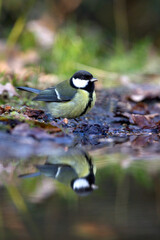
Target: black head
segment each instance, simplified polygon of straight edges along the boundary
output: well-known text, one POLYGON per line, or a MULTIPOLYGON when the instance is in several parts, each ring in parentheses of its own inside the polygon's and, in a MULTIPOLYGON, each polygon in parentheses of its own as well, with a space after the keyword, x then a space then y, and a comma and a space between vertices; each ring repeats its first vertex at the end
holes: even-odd
POLYGON ((94 82, 98 80, 92 77, 94 76, 90 73, 86 71, 82 70, 81 70, 79 71, 78 71, 72 76, 70 80, 71 86, 77 89, 83 89, 89 92, 93 92, 94 90, 94 82))
POLYGON ((73 78, 78 79, 76 78, 83 80, 91 80, 93 77, 93 75, 87 71, 83 70, 79 70, 81 71, 78 71, 75 73, 74 74, 72 77, 73 78))

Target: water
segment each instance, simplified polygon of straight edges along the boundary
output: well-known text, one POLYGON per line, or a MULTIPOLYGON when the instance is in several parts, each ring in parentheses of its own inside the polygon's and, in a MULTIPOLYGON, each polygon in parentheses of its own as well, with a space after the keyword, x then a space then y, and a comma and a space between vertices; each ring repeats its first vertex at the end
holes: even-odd
POLYGON ((113 138, 99 139, 97 145, 93 146, 80 144, 73 146, 61 144, 57 145, 53 144, 52 148, 44 143, 48 153, 36 152, 31 151, 31 155, 28 154, 29 149, 27 147, 27 155, 23 147, 15 150, 13 154, 6 152, 6 156, 11 158, 5 159, 3 153, 0 162, 0 239, 4 239, 8 240, 13 239, 17 240, 44 239, 94 239, 113 239, 117 240, 122 239, 160 239, 160 170, 159 141, 158 137, 154 135, 148 135, 125 138, 113 138), (22 157, 18 157, 19 151, 23 150, 22 157))

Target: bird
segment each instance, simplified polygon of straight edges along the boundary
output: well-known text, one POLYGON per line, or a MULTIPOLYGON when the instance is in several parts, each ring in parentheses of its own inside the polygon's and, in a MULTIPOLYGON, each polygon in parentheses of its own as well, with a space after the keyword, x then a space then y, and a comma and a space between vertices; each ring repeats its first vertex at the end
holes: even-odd
POLYGON ((68 185, 72 188, 74 192, 81 196, 85 196, 92 192, 94 190, 98 188, 98 187, 95 183, 95 178, 96 168, 90 156, 84 149, 78 148, 71 148, 66 152, 64 152, 59 155, 52 155, 47 158, 46 162, 42 165, 38 164, 34 166, 39 170, 37 172, 24 174, 19 175, 19 177, 24 178, 36 177, 37 176, 43 175, 47 177, 50 177, 66 185, 68 185))
POLYGON ((17 88, 17 89, 38 94, 38 95, 31 100, 35 101, 42 101, 46 102, 49 113, 55 118, 63 118, 72 119, 77 118, 84 115, 90 111, 95 104, 96 99, 95 88, 95 81, 97 81, 90 72, 84 70, 80 70, 80 71, 75 72, 71 78, 67 80, 61 82, 55 86, 48 88, 44 90, 40 90, 35 88, 25 87, 21 86, 17 88))

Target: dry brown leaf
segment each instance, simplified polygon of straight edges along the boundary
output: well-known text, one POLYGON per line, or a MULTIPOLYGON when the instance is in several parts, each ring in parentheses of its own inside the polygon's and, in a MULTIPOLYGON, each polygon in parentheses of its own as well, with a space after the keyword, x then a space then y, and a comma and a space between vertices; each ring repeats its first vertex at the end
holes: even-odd
POLYGON ((132 107, 131 112, 133 112, 135 114, 142 114, 140 115, 144 114, 142 115, 147 114, 149 114, 148 105, 142 102, 140 102, 136 104, 132 107))
POLYGON ((4 107, 0 106, 0 115, 4 113, 5 111, 4 107))
POLYGON ((25 112, 24 110, 23 114, 28 116, 29 117, 39 118, 39 119, 44 117, 44 111, 42 110, 30 109, 32 108, 26 107, 25 112))
POLYGON ((160 90, 159 86, 155 86, 144 84, 146 85, 138 86, 140 85, 136 86, 138 87, 134 86, 135 89, 133 89, 132 94, 126 96, 126 99, 132 100, 134 102, 140 102, 145 100, 150 99, 160 98, 160 90))
POLYGON ((159 114, 142 115, 136 114, 131 114, 131 116, 132 122, 142 128, 155 128, 157 127, 156 122, 153 121, 153 118, 159 114))
POLYGON ((148 145, 149 142, 150 144, 151 138, 153 136, 149 136, 143 135, 141 136, 137 136, 131 143, 132 147, 143 147, 148 145))
POLYGON ((31 123, 33 123, 33 125, 44 129, 51 133, 61 132, 62 130, 60 128, 49 123, 47 123, 36 121, 35 121, 30 120, 26 122, 31 123))

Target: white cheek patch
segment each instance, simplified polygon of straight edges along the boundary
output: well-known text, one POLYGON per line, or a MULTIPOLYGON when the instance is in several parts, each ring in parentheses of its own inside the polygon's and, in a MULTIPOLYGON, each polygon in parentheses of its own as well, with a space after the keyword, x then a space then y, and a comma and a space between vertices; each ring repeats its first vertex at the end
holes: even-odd
POLYGON ((73 85, 78 88, 85 88, 88 84, 89 80, 83 80, 78 78, 74 79, 76 78, 72 78, 73 85))
POLYGON ((89 184, 87 180, 82 178, 81 178, 79 179, 78 179, 74 182, 73 187, 74 190, 78 189, 76 190, 89 187, 89 184))

